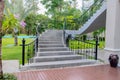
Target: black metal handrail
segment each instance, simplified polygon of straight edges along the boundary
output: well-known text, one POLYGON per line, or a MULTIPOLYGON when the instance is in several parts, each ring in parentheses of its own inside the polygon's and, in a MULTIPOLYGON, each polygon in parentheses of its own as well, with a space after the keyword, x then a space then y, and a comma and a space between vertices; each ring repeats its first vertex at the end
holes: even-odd
POLYGON ((33 41, 27 44, 25 43, 26 41, 23 37, 22 44, 19 46, 22 46, 22 65, 26 64, 25 63, 26 58, 25 60, 26 57, 27 59, 28 64, 29 63, 33 60, 31 58, 36 55, 35 54, 38 50, 38 37, 36 37, 33 41), (27 54, 26 55, 26 53, 27 53, 27 54), (31 60, 30 61, 30 59, 31 59, 31 60))
POLYGON ((71 35, 68 35, 67 39, 66 37, 66 46, 70 48, 70 50, 71 50, 77 54, 82 55, 83 58, 86 59, 93 59, 97 60, 98 48, 99 44, 98 43, 98 37, 94 38, 94 43, 89 42, 85 40, 85 41, 79 38, 80 39, 77 39, 71 36, 71 35))
POLYGON ((29 63, 33 61, 31 58, 35 56, 35 55, 38 51, 38 43, 39 35, 38 28, 39 24, 36 28, 36 38, 34 40, 27 44, 25 43, 26 41, 23 37, 22 44, 19 46, 22 46, 22 65, 26 64, 25 63, 26 58, 25 60, 26 57, 27 59, 28 64, 29 63))
MULTIPOLYGON (((34 40, 27 44, 24 45, 26 46, 30 45, 36 41, 37 37, 34 39, 34 40)), ((24 39, 24 38, 23 37, 23 39, 24 39)))

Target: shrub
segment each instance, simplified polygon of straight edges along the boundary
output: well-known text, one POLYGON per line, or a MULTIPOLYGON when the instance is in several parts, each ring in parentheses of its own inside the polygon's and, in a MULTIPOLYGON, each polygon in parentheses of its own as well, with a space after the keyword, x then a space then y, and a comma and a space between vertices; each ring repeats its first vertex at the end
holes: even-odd
POLYGON ((0 79, 1 80, 17 80, 17 76, 16 78, 15 75, 6 73, 6 74, 3 75, 3 79, 0 79))

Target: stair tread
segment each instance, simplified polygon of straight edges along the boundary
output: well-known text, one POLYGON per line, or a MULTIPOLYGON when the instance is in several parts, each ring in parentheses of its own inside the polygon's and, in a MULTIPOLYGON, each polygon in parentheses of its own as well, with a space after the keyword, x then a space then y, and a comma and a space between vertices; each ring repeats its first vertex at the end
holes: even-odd
POLYGON ((37 59, 42 58, 55 58, 68 57, 78 57, 76 56, 80 57, 82 55, 76 55, 72 54, 74 55, 59 55, 55 56, 57 55, 53 56, 42 56, 39 57, 37 56, 33 58, 39 58, 37 59))
POLYGON ((71 60, 59 61, 46 62, 34 63, 29 64, 28 66, 40 66, 53 65, 59 65, 66 64, 79 63, 85 63, 90 62, 95 63, 96 61, 95 60, 83 59, 81 60, 71 60))
POLYGON ((52 41, 54 40, 50 41, 51 40, 47 41, 38 41, 41 42, 63 42, 61 41, 52 41))
POLYGON ((44 45, 65 45, 62 43, 57 44, 55 43, 39 43, 40 46, 41 44, 44 45))
POLYGON ((55 53, 60 52, 58 53, 67 52, 73 52, 71 51, 45 51, 43 52, 36 52, 39 53, 55 53))
POLYGON ((47 48, 37 48, 40 49, 62 49, 63 48, 63 49, 68 47, 45 47, 47 48))

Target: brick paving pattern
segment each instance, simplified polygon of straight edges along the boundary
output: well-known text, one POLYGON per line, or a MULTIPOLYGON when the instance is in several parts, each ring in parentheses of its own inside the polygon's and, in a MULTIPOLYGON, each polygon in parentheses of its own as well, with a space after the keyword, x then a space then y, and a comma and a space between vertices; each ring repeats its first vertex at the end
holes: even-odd
POLYGON ((96 66, 80 67, 69 68, 59 69, 43 70, 28 71, 16 73, 14 74, 17 76, 18 80, 120 80, 120 68, 113 68, 108 65, 98 65, 100 66, 96 66))

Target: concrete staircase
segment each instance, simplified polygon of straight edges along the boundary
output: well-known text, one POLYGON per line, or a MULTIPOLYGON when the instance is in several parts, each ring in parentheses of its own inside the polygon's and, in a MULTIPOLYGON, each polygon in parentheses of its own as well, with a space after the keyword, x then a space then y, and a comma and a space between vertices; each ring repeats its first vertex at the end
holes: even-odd
POLYGON ((26 70, 37 69, 41 69, 56 68, 60 68, 67 67, 76 66, 85 65, 94 64, 97 62, 94 60, 83 59, 83 57, 79 55, 75 54, 73 53, 75 52, 70 51, 69 48, 66 47, 63 41, 63 31, 61 30, 48 30, 42 34, 39 39, 39 45, 38 43, 39 47, 38 52, 37 52, 35 57, 32 58, 30 62, 32 63, 28 64, 27 64, 20 69, 22 70, 26 70))

